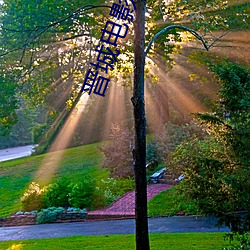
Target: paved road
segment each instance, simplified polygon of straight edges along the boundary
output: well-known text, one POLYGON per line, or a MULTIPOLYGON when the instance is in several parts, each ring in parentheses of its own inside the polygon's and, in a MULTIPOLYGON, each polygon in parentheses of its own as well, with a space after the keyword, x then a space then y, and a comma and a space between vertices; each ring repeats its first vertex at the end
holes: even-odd
POLYGON ((33 145, 27 145, 29 146, 13 147, 15 148, 0 149, 0 162, 23 157, 30 156, 34 147, 36 147, 33 145))
MULTIPOLYGON (((38 225, 30 226, 8 227, 4 227, 0 228, 0 241, 32 239, 41 238, 51 238, 72 236, 79 235, 83 235, 87 236, 94 235, 128 234, 135 234, 135 222, 132 218, 127 220, 114 220, 106 221, 84 222, 71 223, 38 225)), ((183 216, 184 217, 149 218, 149 229, 150 233, 183 232, 225 232, 230 231, 225 227, 218 229, 215 225, 217 221, 213 218, 192 217, 183 216)))

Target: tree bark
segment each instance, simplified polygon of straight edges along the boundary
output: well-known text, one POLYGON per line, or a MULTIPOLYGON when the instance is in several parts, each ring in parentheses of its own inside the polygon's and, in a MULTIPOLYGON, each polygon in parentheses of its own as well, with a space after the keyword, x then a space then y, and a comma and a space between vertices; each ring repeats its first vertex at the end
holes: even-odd
POLYGON ((145 18, 146 0, 139 0, 135 2, 136 6, 134 26, 135 33, 134 44, 134 84, 132 101, 134 110, 135 143, 135 146, 133 150, 134 165, 135 183, 135 201, 136 231, 136 250, 149 250, 148 224, 147 211, 147 192, 146 169, 146 122, 145 113, 144 90, 144 78, 145 56, 144 48, 145 46, 145 18))

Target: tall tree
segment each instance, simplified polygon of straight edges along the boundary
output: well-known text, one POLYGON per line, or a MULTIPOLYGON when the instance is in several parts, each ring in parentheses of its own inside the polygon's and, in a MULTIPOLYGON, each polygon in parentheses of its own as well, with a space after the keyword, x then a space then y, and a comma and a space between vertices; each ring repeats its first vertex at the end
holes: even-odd
POLYGON ((133 94, 132 101, 134 109, 134 116, 135 138, 135 145, 133 151, 134 163, 135 185, 135 196, 136 232, 136 250, 146 250, 150 249, 149 244, 148 230, 147 211, 147 192, 146 169, 146 121, 145 112, 144 89, 144 78, 145 56, 144 48, 145 40, 145 24, 146 0, 140 0, 136 2, 136 16, 134 24, 135 37, 134 38, 134 77, 133 94))

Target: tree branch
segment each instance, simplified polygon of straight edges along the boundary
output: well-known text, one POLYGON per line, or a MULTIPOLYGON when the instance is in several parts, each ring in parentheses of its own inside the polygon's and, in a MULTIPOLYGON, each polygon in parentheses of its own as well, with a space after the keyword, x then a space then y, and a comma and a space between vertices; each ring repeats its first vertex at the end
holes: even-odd
POLYGON ((197 38, 203 45, 207 51, 210 49, 210 48, 214 43, 212 45, 208 46, 206 42, 202 36, 196 31, 185 26, 179 25, 171 25, 167 27, 166 27, 156 34, 154 36, 149 43, 145 51, 145 55, 146 57, 152 45, 157 38, 164 33, 167 32, 172 29, 180 29, 186 31, 187 31, 197 38))
POLYGON ((77 15, 82 13, 82 12, 97 8, 103 7, 106 8, 111 8, 111 6, 105 5, 96 5, 98 6, 92 5, 86 5, 79 8, 75 11, 70 14, 64 18, 63 18, 48 25, 37 26, 33 29, 26 29, 20 30, 10 29, 3 26, 2 27, 3 30, 13 32, 24 32, 22 33, 31 32, 36 32, 42 29, 47 29, 62 23, 67 20, 77 15))
POLYGON ((222 34, 222 35, 218 37, 213 37, 216 39, 209 45, 209 49, 210 48, 216 43, 223 37, 231 31, 228 31, 222 34))
POLYGON ((0 54, 0 57, 19 50, 26 50, 27 46, 31 44, 33 42, 45 32, 50 28, 60 24, 71 18, 84 12, 92 9, 104 7, 105 8, 111 8, 111 6, 105 5, 86 5, 81 7, 64 18, 61 19, 57 21, 50 23, 52 24, 42 26, 38 26, 33 29, 23 30, 17 30, 5 28, 6 27, 2 26, 2 29, 6 31, 15 32, 22 32, 32 34, 32 32, 39 32, 35 34, 34 34, 32 39, 26 39, 28 40, 26 43, 19 47, 8 51, 6 51, 0 54))

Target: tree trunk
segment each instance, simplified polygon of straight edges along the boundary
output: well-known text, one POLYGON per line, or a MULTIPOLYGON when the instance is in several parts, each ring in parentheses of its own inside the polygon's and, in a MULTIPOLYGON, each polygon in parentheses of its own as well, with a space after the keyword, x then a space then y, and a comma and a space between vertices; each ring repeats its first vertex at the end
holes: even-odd
POLYGON ((145 114, 144 91, 144 77, 145 55, 144 51, 145 35, 145 18, 146 0, 137 0, 136 3, 136 16, 134 24, 135 31, 134 46, 134 84, 132 101, 134 109, 135 142, 135 146, 133 150, 134 165, 135 181, 135 200, 136 230, 136 250, 149 250, 148 224, 147 213, 147 192, 146 169, 146 121, 145 114))

